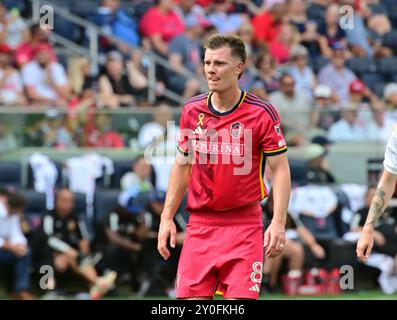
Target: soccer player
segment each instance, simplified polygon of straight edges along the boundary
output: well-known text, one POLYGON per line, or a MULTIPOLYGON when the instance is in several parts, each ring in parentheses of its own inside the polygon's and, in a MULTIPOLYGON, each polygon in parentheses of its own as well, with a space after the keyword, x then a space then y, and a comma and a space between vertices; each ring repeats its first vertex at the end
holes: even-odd
POLYGON ((211 299, 218 288, 222 288, 224 299, 257 299, 259 295, 263 265, 264 246, 266 257, 271 258, 281 254, 285 243, 285 230, 286 216, 291 186, 286 144, 282 132, 278 114, 273 106, 253 95, 239 89, 238 80, 244 71, 246 56, 244 44, 238 37, 216 34, 209 37, 205 46, 204 69, 210 92, 194 97, 187 101, 182 111, 180 122, 180 136, 177 155, 170 177, 165 206, 162 212, 158 238, 158 250, 165 260, 171 256, 167 243, 169 237, 171 249, 176 245, 176 227, 172 219, 188 187, 187 210, 190 215, 176 277, 176 297, 182 299, 211 299), (274 217, 265 234, 263 233, 262 212, 259 202, 268 195, 263 179, 265 158, 272 170, 274 195, 274 217))
POLYGON ((357 256, 362 262, 367 262, 372 250, 374 243, 374 229, 379 219, 387 207, 390 200, 395 190, 397 179, 397 159, 396 155, 397 151, 397 130, 395 130, 389 139, 386 147, 383 165, 384 165, 384 170, 381 177, 374 197, 371 203, 368 215, 358 242, 356 250, 357 256))

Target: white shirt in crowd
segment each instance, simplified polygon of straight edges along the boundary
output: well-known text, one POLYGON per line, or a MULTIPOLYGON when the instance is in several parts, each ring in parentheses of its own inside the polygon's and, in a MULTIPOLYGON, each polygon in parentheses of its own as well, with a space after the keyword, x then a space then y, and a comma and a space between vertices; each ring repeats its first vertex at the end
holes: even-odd
MULTIPOLYGON (((5 17, 8 21, 7 35, 5 41, 5 43, 13 49, 14 49, 24 41, 23 35, 27 28, 27 25, 22 18, 18 17, 15 17, 9 14, 5 17)), ((4 28, 4 24, 0 24, 0 33, 4 28)))
POLYGON ((9 215, 6 208, 2 202, 0 202, 0 249, 6 241, 13 245, 17 244, 21 244, 26 245, 27 241, 22 231, 19 217, 17 214, 9 215))
POLYGON ((362 141, 367 139, 367 134, 365 130, 365 126, 358 122, 352 125, 350 125, 345 119, 341 119, 336 122, 329 128, 328 137, 331 141, 362 141))
POLYGON ((33 86, 39 95, 48 99, 57 99, 58 97, 56 91, 52 88, 50 84, 50 80, 49 76, 51 76, 52 81, 59 86, 63 86, 67 85, 67 77, 65 71, 63 67, 60 63, 56 62, 52 62, 50 68, 50 75, 47 69, 43 69, 36 61, 32 61, 22 68, 22 75, 23 81, 26 86, 33 86))
POLYGON ((394 120, 389 117, 385 117, 383 127, 378 126, 376 122, 372 120, 367 124, 366 129, 368 140, 374 141, 378 141, 387 142, 387 141, 397 124, 395 120, 394 120))
POLYGON ((3 70, 0 69, 0 79, 3 84, 0 88, 0 100, 2 104, 12 104, 18 101, 18 94, 22 92, 23 88, 23 84, 22 79, 19 73, 15 69, 11 74, 6 76, 3 70))

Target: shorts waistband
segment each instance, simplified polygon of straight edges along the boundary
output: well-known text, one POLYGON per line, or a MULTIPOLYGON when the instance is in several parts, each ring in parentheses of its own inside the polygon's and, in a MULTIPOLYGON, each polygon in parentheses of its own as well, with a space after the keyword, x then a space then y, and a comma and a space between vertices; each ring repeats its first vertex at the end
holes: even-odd
POLYGON ((210 211, 210 210, 203 212, 191 212, 189 219, 189 224, 197 224, 217 226, 242 225, 263 225, 262 214, 262 210, 259 203, 255 203, 250 205, 231 209, 222 211, 210 211))

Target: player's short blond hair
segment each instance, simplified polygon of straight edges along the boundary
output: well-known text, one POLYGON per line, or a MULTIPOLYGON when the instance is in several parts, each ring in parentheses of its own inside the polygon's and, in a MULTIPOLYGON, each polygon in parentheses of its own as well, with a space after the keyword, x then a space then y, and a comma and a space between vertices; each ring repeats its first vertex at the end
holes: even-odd
MULTIPOLYGON (((229 47, 231 49, 231 53, 238 58, 245 64, 247 56, 245 45, 241 38, 237 36, 233 35, 225 35, 216 33, 209 36, 205 42, 204 49, 209 49, 213 50, 225 47, 229 47)), ((242 72, 239 76, 239 80, 242 74, 242 72)))

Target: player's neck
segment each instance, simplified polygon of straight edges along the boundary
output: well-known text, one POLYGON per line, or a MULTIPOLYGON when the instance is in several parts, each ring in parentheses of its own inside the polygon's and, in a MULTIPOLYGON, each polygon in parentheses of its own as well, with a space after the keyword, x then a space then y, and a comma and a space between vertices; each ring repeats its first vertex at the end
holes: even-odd
POLYGON ((237 87, 223 92, 214 92, 211 96, 211 102, 214 109, 219 112, 223 113, 228 111, 234 107, 238 102, 240 100, 241 94, 241 90, 237 87))

